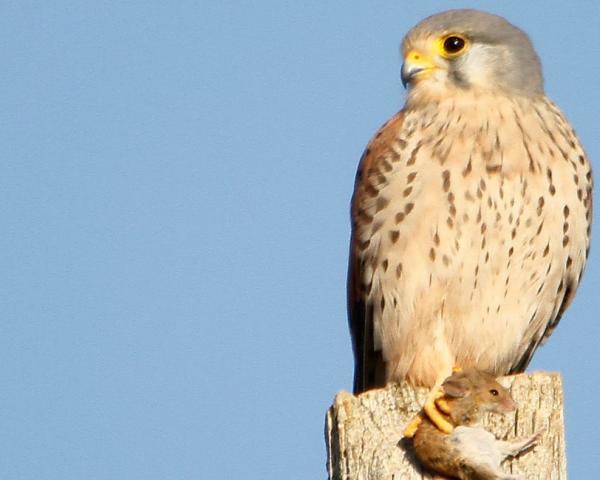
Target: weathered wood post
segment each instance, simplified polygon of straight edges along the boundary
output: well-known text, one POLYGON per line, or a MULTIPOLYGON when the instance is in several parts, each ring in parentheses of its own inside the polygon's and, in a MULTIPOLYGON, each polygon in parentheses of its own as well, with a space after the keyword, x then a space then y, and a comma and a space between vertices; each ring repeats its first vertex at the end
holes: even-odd
MULTIPOLYGON (((327 466, 330 480, 407 480, 436 478, 421 469, 413 458, 410 442, 402 439, 402 433, 405 426, 416 414, 425 400, 427 390, 414 388, 405 383, 363 393, 358 397, 346 392, 339 392, 326 417, 327 466)), ((500 438, 508 440, 528 436, 541 429, 545 429, 542 441, 531 451, 515 459, 506 461, 503 466, 506 472, 518 473, 529 479, 566 480, 566 465, 563 410, 563 395, 561 377, 556 373, 539 372, 506 377, 500 381, 509 388, 519 407, 515 413, 506 415, 489 414, 484 420, 484 427, 500 438)))

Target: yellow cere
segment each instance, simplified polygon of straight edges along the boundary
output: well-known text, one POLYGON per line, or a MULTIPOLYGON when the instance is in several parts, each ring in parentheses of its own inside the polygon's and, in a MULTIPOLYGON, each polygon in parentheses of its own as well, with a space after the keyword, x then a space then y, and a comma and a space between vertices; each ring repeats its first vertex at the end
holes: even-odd
POLYGON ((430 69, 436 67, 436 65, 428 55, 425 55, 418 50, 411 50, 406 54, 405 61, 410 64, 421 67, 425 69, 430 69))

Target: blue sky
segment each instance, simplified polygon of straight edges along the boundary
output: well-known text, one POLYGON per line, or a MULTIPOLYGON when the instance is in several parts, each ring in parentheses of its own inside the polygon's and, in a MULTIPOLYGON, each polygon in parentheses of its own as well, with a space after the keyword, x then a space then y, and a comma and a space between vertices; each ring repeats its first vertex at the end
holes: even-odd
MULTIPOLYGON (((345 282, 349 228, 348 206, 357 162, 370 135, 403 104, 398 46, 404 33, 424 16, 453 7, 476 6, 505 16, 530 34, 544 63, 547 91, 570 118, 594 162, 600 155, 598 108, 600 4, 593 1, 469 2, 437 1, 280 1, 74 2, 4 2, 0 9, 2 72, 0 76, 0 136, 3 153, 0 168, 1 215, 0 376, 3 386, 0 396, 0 477, 10 479, 215 479, 308 479, 325 477, 324 414, 337 391, 351 388, 352 362, 345 307, 345 282)), ((593 241, 590 262, 577 298, 548 344, 537 353, 532 368, 562 371, 565 383, 569 471, 572 478, 586 478, 600 462, 596 413, 600 328, 598 320, 600 269, 598 250, 593 241)))

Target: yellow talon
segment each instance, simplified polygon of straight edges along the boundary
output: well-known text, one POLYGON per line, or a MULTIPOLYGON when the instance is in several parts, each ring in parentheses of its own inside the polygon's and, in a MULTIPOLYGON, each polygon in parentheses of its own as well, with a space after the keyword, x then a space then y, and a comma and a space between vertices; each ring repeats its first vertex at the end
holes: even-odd
POLYGON ((423 421, 422 414, 423 413, 419 413, 418 415, 414 417, 411 421, 406 427, 403 433, 404 437, 409 438, 413 438, 419 426, 422 422, 423 421))
POLYGON ((413 438, 419 426, 423 420, 423 415, 426 415, 436 428, 444 433, 448 434, 452 432, 453 426, 444 418, 444 414, 449 414, 450 408, 447 403, 443 398, 444 394, 441 389, 430 393, 422 411, 408 424, 403 433, 405 438, 413 438))
MULTIPOLYGON (((438 429, 444 433, 448 434, 452 432, 454 428, 451 423, 446 420, 443 415, 436 406, 436 398, 434 397, 425 403, 424 410, 430 420, 438 429)), ((447 408, 447 405, 444 406, 447 408)))
MULTIPOLYGON (((444 397, 445 394, 441 386, 445 376, 440 376, 436 382, 437 388, 434 388, 429 394, 425 404, 422 410, 406 427, 404 431, 404 437, 409 438, 413 438, 419 426, 422 422, 425 415, 437 429, 443 433, 448 434, 452 432, 454 428, 446 417, 450 413, 451 409, 444 397)), ((451 369, 453 373, 461 372, 463 368, 455 366, 451 369)))
POLYGON ((450 407, 447 402, 444 398, 440 398, 435 401, 435 404, 438 410, 447 415, 449 415, 451 410, 450 407))

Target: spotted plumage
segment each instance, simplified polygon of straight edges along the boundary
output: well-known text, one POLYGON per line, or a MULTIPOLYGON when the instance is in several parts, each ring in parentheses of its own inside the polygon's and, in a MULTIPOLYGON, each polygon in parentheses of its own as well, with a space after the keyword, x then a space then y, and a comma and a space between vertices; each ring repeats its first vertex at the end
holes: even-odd
POLYGON ((538 346, 551 334, 573 297, 581 278, 589 247, 592 180, 590 166, 575 133, 559 109, 544 95, 537 57, 525 35, 500 17, 470 10, 459 10, 432 16, 410 31, 402 46, 408 64, 415 55, 419 66, 425 57, 431 66, 409 70, 409 92, 405 108, 384 124, 367 146, 359 165, 352 205, 352 232, 349 277, 349 309, 355 356, 355 391, 362 391, 394 380, 407 379, 416 384, 432 386, 456 364, 502 374, 524 370, 538 346), (470 49, 461 57, 436 57, 439 40, 454 34, 464 37, 470 49), (504 68, 522 69, 511 77, 504 68))

